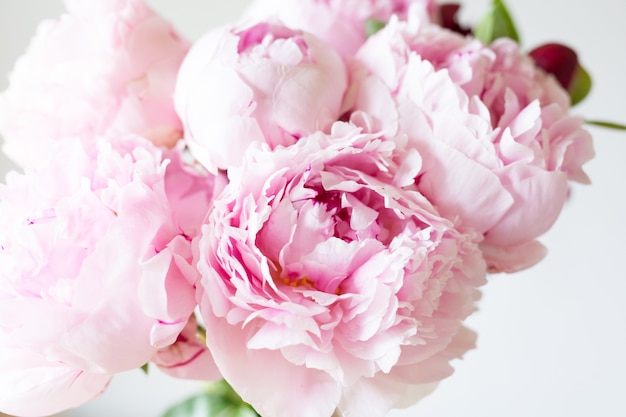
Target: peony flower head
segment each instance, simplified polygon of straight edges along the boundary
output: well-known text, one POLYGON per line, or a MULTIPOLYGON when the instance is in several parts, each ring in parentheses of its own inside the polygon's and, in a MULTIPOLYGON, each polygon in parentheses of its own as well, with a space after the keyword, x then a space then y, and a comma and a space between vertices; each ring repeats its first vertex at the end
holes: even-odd
MULTIPOLYGON (((516 82, 511 82, 511 87, 494 85, 483 94, 471 94, 472 87, 460 81, 467 75, 467 82, 473 83, 489 77, 490 71, 482 69, 498 49, 486 49, 470 60, 473 66, 453 61, 464 59, 462 54, 453 55, 466 40, 451 32, 430 26, 422 28, 413 21, 401 22, 394 20, 386 28, 370 38, 357 54, 353 68, 353 84, 350 95, 353 111, 366 113, 371 119, 371 128, 392 139, 402 133, 407 136, 406 147, 417 149, 424 159, 422 170, 415 178, 418 189, 433 202, 445 218, 460 218, 462 225, 484 234, 484 245, 493 245, 486 253, 500 256, 487 259, 493 271, 513 271, 528 267, 539 261, 545 253, 534 240, 549 229, 555 221, 566 200, 568 180, 589 182, 581 166, 594 155, 590 136, 581 126, 583 121, 569 115, 562 103, 529 99, 530 92, 518 86, 526 95, 516 94, 516 82), (454 65, 444 66, 438 55, 450 58, 454 65)), ((532 77, 518 77, 528 85, 534 82, 532 77)), ((523 60, 520 68, 513 66, 509 72, 524 71, 523 60)), ((405 147, 396 157, 402 159, 406 153, 405 147)), ((511 80, 505 76, 493 76, 504 81, 511 80)))
POLYGON ((0 105, 0 133, 5 138, 4 152, 21 166, 32 167, 41 163, 51 151, 56 141, 73 136, 90 137, 103 134, 111 129, 145 136, 158 145, 173 146, 182 136, 182 126, 174 110, 172 98, 178 68, 188 49, 188 43, 177 35, 169 23, 153 12, 140 0, 67 0, 68 13, 55 20, 46 21, 41 24, 25 55, 19 58, 10 76, 9 88, 2 95, 0 105))
POLYGON ((21 415, 45 415, 78 405, 98 395, 115 373, 143 366, 160 350, 175 342, 196 306, 194 286, 198 273, 192 266, 191 242, 200 226, 180 218, 193 211, 207 212, 212 197, 214 177, 190 173, 174 150, 168 151, 169 158, 165 159, 159 150, 142 138, 133 136, 109 136, 90 141, 69 140, 58 142, 55 149, 60 157, 52 159, 37 170, 27 170, 26 174, 9 173, 7 185, 0 187, 0 342, 2 354, 0 365, 0 391, 13 393, 0 399, 0 411, 21 415), (172 207, 177 207, 178 213, 172 214, 172 207))
POLYGON ((245 13, 246 18, 254 20, 261 20, 276 17, 280 19, 288 26, 295 29, 300 29, 313 34, 327 42, 345 58, 349 59, 367 39, 366 25, 369 20, 385 23, 394 15, 404 19, 408 14, 408 10, 412 6, 419 10, 423 19, 429 21, 437 15, 437 4, 432 0, 304 0, 287 2, 279 0, 255 0, 245 13))
POLYGON ((403 166, 396 166, 391 159, 395 144, 345 123, 336 123, 329 136, 318 131, 287 148, 276 148, 273 152, 250 149, 241 168, 229 171, 230 182, 213 206, 199 239, 198 267, 203 277, 198 287, 201 313, 207 326, 207 343, 227 382, 263 416, 330 416, 336 407, 346 415, 383 416, 393 406, 407 406, 433 390, 434 384, 452 372, 448 362, 473 346, 474 335, 462 328, 461 321, 473 311, 478 286, 485 282, 485 266, 477 244, 481 236, 471 233, 462 234, 414 188, 413 173, 420 170, 420 156, 414 151, 403 166))
POLYGON ((328 127, 339 118, 343 95, 347 85, 347 75, 343 62, 331 47, 311 35, 289 29, 279 23, 263 22, 244 28, 225 27, 211 31, 195 44, 183 63, 178 79, 175 96, 176 108, 184 124, 185 137, 194 156, 210 170, 227 169, 241 163, 243 152, 253 142, 267 143, 271 148, 294 143, 298 138, 328 127))

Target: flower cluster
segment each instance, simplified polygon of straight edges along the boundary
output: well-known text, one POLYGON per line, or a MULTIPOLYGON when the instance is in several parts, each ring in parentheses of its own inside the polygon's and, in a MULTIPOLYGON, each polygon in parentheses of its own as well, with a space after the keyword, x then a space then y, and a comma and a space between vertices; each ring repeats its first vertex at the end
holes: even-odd
POLYGON ((511 38, 475 38, 455 21, 456 8, 426 0, 255 0, 239 22, 212 30, 191 46, 140 0, 65 0, 68 14, 42 24, 27 53, 18 61, 0 101, 0 126, 5 151, 25 172, 12 172, 0 189, 0 411, 25 416, 47 415, 82 404, 100 394, 115 374, 151 363, 175 377, 225 381, 263 417, 385 416, 391 408, 412 405, 453 372, 449 362, 473 348, 476 335, 462 323, 474 311, 488 272, 514 272, 530 267, 545 257, 545 248, 536 240, 553 225, 567 198, 569 181, 590 182, 581 167, 593 157, 592 141, 579 118, 571 115, 569 90, 511 38))

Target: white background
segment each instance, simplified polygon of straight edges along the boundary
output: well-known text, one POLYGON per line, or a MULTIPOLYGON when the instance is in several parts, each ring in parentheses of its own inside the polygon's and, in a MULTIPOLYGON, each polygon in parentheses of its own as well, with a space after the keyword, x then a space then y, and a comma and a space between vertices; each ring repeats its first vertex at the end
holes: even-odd
MULTIPOLYGON (((590 128, 595 138, 597 158, 585 167, 593 182, 592 186, 574 186, 570 201, 557 223, 541 240, 550 250, 548 258, 531 270, 513 275, 491 276, 478 311, 467 323, 479 334, 478 348, 456 363, 456 373, 441 384, 436 392, 411 409, 393 412, 391 416, 464 417, 581 417, 585 416, 616 417, 626 416, 626 222, 626 134, 590 128)), ((524 47, 529 48, 548 41, 561 41, 575 46, 595 81, 593 92, 584 104, 574 110, 590 118, 604 118, 626 123, 626 0, 596 0, 592 2, 575 2, 571 0, 508 0, 521 34, 524 47)), ((146 378, 140 371, 132 371, 115 378, 108 391, 95 401, 63 415, 78 417, 131 416, 156 417, 170 404, 194 392, 198 383, 170 379, 155 372, 146 378)), ((61 0, 0 0, 0 91, 6 87, 5 74, 12 68, 13 62, 24 50, 40 18, 57 17, 62 11, 61 0)), ((248 1, 241 0, 148 0, 151 5, 175 24, 182 33, 192 39, 218 24, 236 18, 248 1)), ((488 0, 464 1, 463 19, 474 23, 487 7, 488 0)), ((0 162, 1 174, 10 168, 3 156, 0 162)))

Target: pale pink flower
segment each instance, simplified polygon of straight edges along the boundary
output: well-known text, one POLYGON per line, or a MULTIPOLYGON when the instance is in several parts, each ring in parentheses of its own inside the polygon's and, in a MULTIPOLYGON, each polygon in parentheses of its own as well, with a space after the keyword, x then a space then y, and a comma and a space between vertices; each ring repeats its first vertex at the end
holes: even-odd
POLYGON ((337 407, 344 415, 384 416, 391 407, 412 404, 433 390, 435 383, 453 372, 448 362, 473 347, 474 337, 460 322, 473 311, 478 286, 485 282, 485 265, 477 245, 481 235, 473 233, 461 234, 450 220, 441 217, 430 203, 414 188, 413 177, 420 169, 420 156, 414 151, 401 167, 393 163, 394 142, 362 132, 351 124, 335 123, 330 135, 316 133, 287 148, 277 148, 273 152, 250 149, 241 168, 229 171, 230 183, 214 204, 200 238, 198 268, 203 276, 199 288, 200 311, 207 326, 207 343, 227 382, 262 415, 277 417, 329 417, 337 407))
POLYGON ((212 199, 214 177, 191 173, 174 150, 168 151, 169 159, 147 141, 135 136, 109 136, 90 141, 67 140, 56 143, 56 157, 36 170, 27 170, 25 174, 9 173, 6 184, 0 187, 0 342, 1 350, 0 375, 0 411, 21 415, 45 415, 78 405, 100 394, 113 374, 142 366, 159 350, 173 344, 196 306, 194 285, 199 275, 192 265, 191 241, 199 230, 200 216, 195 211, 206 213, 212 199), (190 215, 198 224, 180 219, 190 215), (173 214, 170 207, 177 207, 178 212, 173 214))
POLYGON ((437 8, 435 0, 304 0, 294 1, 272 0, 255 0, 244 15, 247 19, 260 20, 276 17, 283 21, 286 25, 294 29, 300 29, 315 35, 332 45, 344 58, 350 58, 367 39, 366 24, 367 20, 375 20, 384 24, 394 15, 405 18, 411 5, 419 9, 424 20, 428 21, 435 16, 437 8))
POLYGON ((36 166, 47 157, 55 142, 63 138, 78 136, 91 137, 102 134, 112 129, 139 134, 150 139, 157 145, 172 146, 182 137, 182 126, 174 110, 172 97, 178 68, 188 48, 188 43, 176 34, 170 24, 152 11, 140 0, 67 0, 68 13, 57 19, 42 22, 26 53, 17 62, 10 76, 8 90, 2 95, 0 110, 0 133, 5 138, 4 152, 21 166, 36 166))
MULTIPOLYGON (((417 188, 429 198, 445 217, 460 219, 461 225, 483 233, 488 263, 493 271, 513 271, 528 267, 540 260, 546 252, 534 240, 550 228, 558 216, 566 200, 568 179, 588 183, 581 166, 593 156, 591 137, 581 126, 582 120, 569 115, 561 103, 550 102, 545 105, 536 97, 530 101, 529 95, 516 94, 514 87, 492 88, 487 95, 471 94, 468 85, 459 81, 466 75, 476 74, 479 79, 490 73, 475 61, 437 70, 437 60, 433 63, 425 58, 440 53, 448 58, 466 40, 452 33, 430 26, 419 32, 423 38, 417 51, 411 31, 415 22, 399 22, 394 20, 383 30, 370 38, 358 53, 353 68, 353 83, 346 106, 366 113, 371 118, 369 129, 382 132, 390 139, 406 134, 406 150, 397 154, 401 159, 408 149, 417 149, 424 159, 422 170, 416 177, 417 188), (496 90, 503 96, 493 101, 496 90), (504 107, 493 106, 496 101, 504 107)), ((484 48, 486 57, 495 52, 484 48)), ((533 80, 518 77, 530 84, 533 80)))
POLYGON ((343 95, 347 85, 347 72, 341 59, 329 45, 311 35, 289 29, 277 23, 266 22, 243 28, 225 27, 211 31, 195 44, 185 59, 180 71, 175 94, 176 108, 184 124, 185 137, 194 156, 210 170, 227 169, 240 163, 245 150, 251 143, 262 142, 273 148, 279 145, 290 145, 299 138, 319 130, 326 129, 339 118, 343 95))

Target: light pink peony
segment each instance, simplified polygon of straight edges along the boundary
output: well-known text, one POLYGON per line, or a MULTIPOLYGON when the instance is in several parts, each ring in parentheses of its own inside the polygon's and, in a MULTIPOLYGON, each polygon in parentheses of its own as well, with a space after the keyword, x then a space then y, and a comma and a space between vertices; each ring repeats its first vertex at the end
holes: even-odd
MULTIPOLYGON (((486 252, 490 268, 495 271, 512 271, 527 268, 541 259, 546 253, 534 240, 550 228, 560 212, 567 198, 567 179, 588 182, 581 166, 594 155, 590 135, 581 127, 582 120, 569 115, 560 103, 542 104, 540 100, 518 95, 512 88, 500 88, 502 108, 490 106, 496 101, 484 102, 485 96, 468 94, 467 86, 460 82, 459 67, 438 69, 424 57, 457 49, 459 38, 440 29, 424 29, 424 43, 417 52, 410 36, 414 22, 399 22, 394 20, 382 31, 370 38, 357 54, 349 103, 353 110, 365 112, 371 117, 371 129, 383 132, 386 137, 395 138, 401 133, 407 136, 405 150, 397 154, 401 159, 408 149, 416 149, 423 156, 424 165, 416 180, 417 188, 431 200, 443 215, 449 218, 460 218, 462 225, 484 234, 486 252)), ((476 68, 460 65, 471 73, 486 76, 476 68)))
POLYGON ((140 0, 65 0, 69 12, 56 20, 42 22, 27 52, 18 60, 10 78, 9 89, 2 95, 0 110, 0 133, 5 138, 4 152, 20 165, 28 167, 36 166, 47 157, 55 142, 63 138, 76 136, 89 137, 102 134, 112 129, 140 134, 150 139, 157 145, 172 146, 182 137, 182 126, 174 110, 172 97, 178 68, 189 46, 175 33, 170 24, 155 14, 140 0))
POLYGON ((422 13, 422 17, 427 21, 436 15, 437 7, 434 0, 304 0, 294 1, 272 0, 255 0, 245 13, 246 18, 254 20, 260 20, 277 17, 290 27, 296 29, 300 29, 315 35, 332 45, 344 58, 350 58, 366 40, 366 22, 370 19, 385 23, 394 15, 405 18, 411 5, 415 5, 422 13))
POLYGON ((209 32, 194 45, 181 67, 175 94, 176 108, 184 124, 185 137, 194 156, 213 172, 240 164, 245 150, 251 143, 259 142, 266 143, 271 147, 293 144, 297 139, 321 129, 326 129, 339 118, 343 95, 347 85, 347 73, 342 60, 330 46, 314 37, 299 31, 294 31, 276 23, 266 22, 243 28, 226 27, 209 32))
POLYGON ((199 274, 192 265, 191 241, 199 230, 200 216, 196 212, 206 213, 212 198, 214 177, 191 173, 174 150, 168 151, 168 160, 150 143, 139 137, 114 136, 88 141, 69 140, 56 143, 56 157, 35 171, 27 170, 26 174, 9 173, 7 185, 0 188, 0 351, 0 392, 12 394, 0 396, 0 411, 21 415, 46 415, 76 406, 98 395, 106 386, 113 374, 142 366, 158 352, 175 342, 196 305, 194 284, 199 274))
POLYGON ((231 182, 214 204, 200 238, 198 269, 203 273, 199 291, 201 312, 207 327, 207 342, 222 373, 235 390, 261 414, 276 417, 329 417, 337 407, 343 415, 383 416, 394 406, 408 406, 433 390, 435 383, 453 372, 448 362, 473 346, 475 336, 460 324, 474 309, 478 286, 485 282, 485 265, 477 245, 479 234, 461 234, 449 220, 440 217, 428 201, 414 188, 413 177, 420 169, 420 156, 416 153, 400 167, 391 161, 395 143, 370 134, 362 134, 353 125, 337 122, 329 136, 319 132, 305 138, 288 148, 277 148, 273 152, 250 149, 242 168, 229 171, 231 182))

